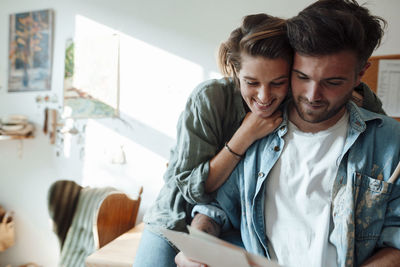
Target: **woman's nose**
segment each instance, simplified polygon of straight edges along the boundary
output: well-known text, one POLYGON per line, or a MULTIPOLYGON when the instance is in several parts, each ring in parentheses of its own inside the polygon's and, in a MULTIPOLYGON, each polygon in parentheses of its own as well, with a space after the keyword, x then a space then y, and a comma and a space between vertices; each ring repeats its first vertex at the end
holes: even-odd
POLYGON ((258 91, 257 98, 263 103, 268 103, 270 100, 271 96, 269 88, 265 86, 262 86, 258 91))

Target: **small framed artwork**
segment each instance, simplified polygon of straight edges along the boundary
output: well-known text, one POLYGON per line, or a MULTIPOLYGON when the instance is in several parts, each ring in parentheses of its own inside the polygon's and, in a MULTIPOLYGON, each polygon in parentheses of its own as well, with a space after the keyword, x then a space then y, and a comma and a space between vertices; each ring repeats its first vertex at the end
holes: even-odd
POLYGON ((53 24, 54 12, 52 9, 43 10, 14 14, 10 15, 9 42, 9 64, 8 87, 8 92, 41 91, 51 89, 52 55, 53 24))

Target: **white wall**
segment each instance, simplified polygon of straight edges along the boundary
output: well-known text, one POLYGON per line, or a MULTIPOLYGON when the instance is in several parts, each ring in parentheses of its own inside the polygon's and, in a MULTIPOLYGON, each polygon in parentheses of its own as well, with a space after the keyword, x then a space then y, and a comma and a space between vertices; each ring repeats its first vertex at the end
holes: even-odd
MULTIPOLYGON (((58 243, 48 223, 46 196, 49 185, 56 180, 62 178, 73 179, 82 184, 94 186, 111 185, 132 194, 140 184, 144 186, 144 194, 140 216, 154 199, 163 182, 162 177, 168 157, 168 152, 174 141, 175 125, 179 111, 183 108, 184 100, 196 83, 213 75, 217 70, 215 62, 215 52, 219 43, 226 39, 232 29, 237 26, 244 15, 252 13, 265 12, 278 16, 291 17, 312 1, 268 0, 241 1, 221 0, 173 0, 167 1, 109 0, 1 0, 0 8, 0 116, 8 114, 26 114, 37 125, 36 138, 31 140, 17 141, 0 141, 0 204, 15 212, 17 239, 16 245, 0 255, 0 267, 10 263, 16 265, 33 261, 45 267, 55 267, 58 259, 58 243), (121 106, 125 123, 114 118, 87 122, 86 138, 73 137, 71 157, 56 156, 57 147, 49 145, 49 139, 41 132, 44 105, 35 103, 36 96, 57 95, 58 101, 51 107, 62 107, 63 67, 65 40, 74 36, 76 15, 79 15, 105 25, 125 35, 131 42, 132 46, 125 47, 126 51, 132 50, 132 56, 139 45, 142 59, 128 62, 132 66, 121 73, 121 106), (8 26, 9 14, 49 8, 55 9, 54 51, 52 88, 51 92, 7 93, 8 43, 8 26), (109 163, 121 145, 125 152, 127 164, 118 165, 109 163), (22 156, 17 153, 22 144, 22 156)), ((400 2, 396 0, 373 0, 369 5, 372 12, 386 18, 389 23, 387 38, 376 54, 399 54, 400 38, 395 30, 400 24, 400 19, 396 13, 400 8, 400 2)))

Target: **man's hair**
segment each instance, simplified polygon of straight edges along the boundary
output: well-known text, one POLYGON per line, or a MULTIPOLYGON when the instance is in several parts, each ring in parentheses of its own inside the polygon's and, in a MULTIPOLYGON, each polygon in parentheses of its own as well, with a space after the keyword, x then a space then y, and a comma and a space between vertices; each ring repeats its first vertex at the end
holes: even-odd
POLYGON ((288 39, 286 29, 286 21, 283 19, 267 15, 268 14, 255 14, 244 17, 241 26, 232 31, 227 41, 221 44, 218 57, 218 63, 223 76, 232 77, 238 85, 238 79, 237 74, 241 69, 241 53, 246 53, 252 56, 262 56, 266 58, 273 59, 281 58, 288 61, 290 65, 293 57, 293 51, 288 39))
POLYGON ((296 52, 300 54, 312 56, 325 55, 339 52, 345 50, 355 51, 358 62, 358 68, 362 68, 368 60, 375 48, 379 46, 386 26, 386 21, 380 17, 371 15, 368 9, 360 5, 354 0, 320 0, 307 7, 296 16, 287 21, 287 30, 290 43, 296 52))

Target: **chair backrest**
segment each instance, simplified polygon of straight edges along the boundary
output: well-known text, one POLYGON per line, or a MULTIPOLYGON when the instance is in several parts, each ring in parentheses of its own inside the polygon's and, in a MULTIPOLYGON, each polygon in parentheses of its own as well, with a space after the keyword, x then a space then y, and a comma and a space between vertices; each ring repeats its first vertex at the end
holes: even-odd
POLYGON ((56 234, 59 240, 60 244, 60 248, 62 249, 68 231, 71 225, 72 221, 78 202, 80 193, 83 187, 73 181, 67 180, 58 180, 51 185, 48 192, 48 209, 50 217, 53 222, 53 230, 56 234))
POLYGON ((48 194, 48 202, 49 214, 54 222, 54 230, 60 240, 60 257, 59 266, 72 267, 85 267, 85 260, 87 256, 125 232, 134 227, 141 199, 142 189, 140 187, 139 197, 135 200, 131 199, 123 193, 112 187, 82 187, 73 181, 61 180, 54 183, 50 188, 48 194))
POLYGON ((97 248, 100 248, 135 226, 137 216, 141 200, 141 196, 143 189, 141 186, 137 199, 131 199, 126 194, 120 193, 109 194, 103 201, 97 214, 97 218, 94 223, 94 235, 97 248))

